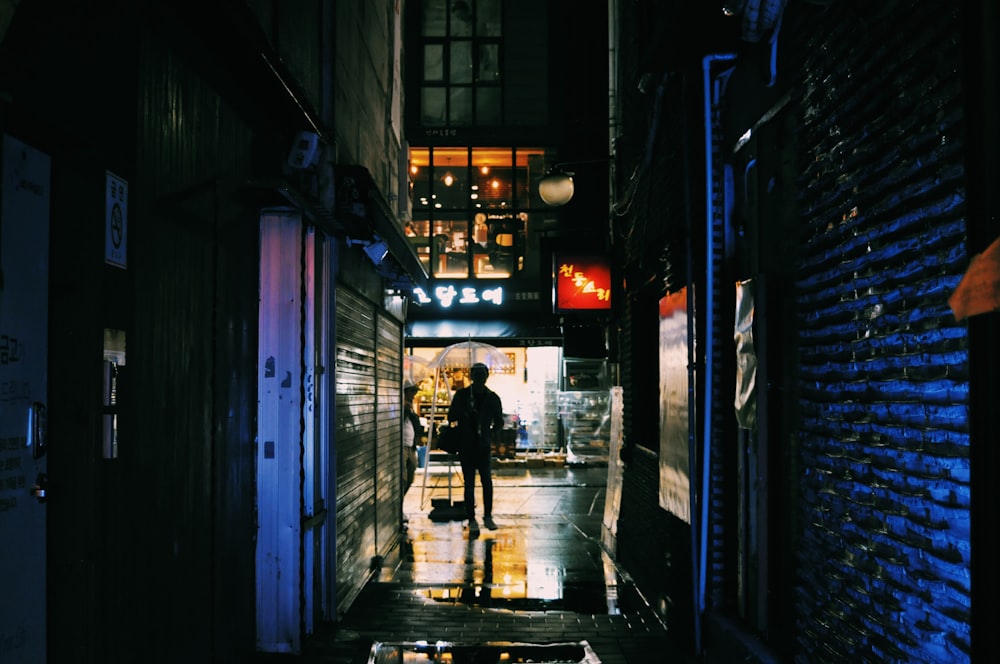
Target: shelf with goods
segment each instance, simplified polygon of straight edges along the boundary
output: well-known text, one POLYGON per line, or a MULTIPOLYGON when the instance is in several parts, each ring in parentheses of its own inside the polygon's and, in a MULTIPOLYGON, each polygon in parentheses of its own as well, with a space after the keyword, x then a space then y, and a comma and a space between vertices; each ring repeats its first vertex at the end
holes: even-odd
POLYGON ((558 386, 557 381, 546 381, 541 391, 532 391, 525 401, 517 405, 520 418, 520 434, 517 441, 517 450, 525 452, 537 451, 545 452, 558 450, 561 446, 559 433, 558 386))
POLYGON ((596 390, 564 390, 559 393, 559 414, 562 425, 568 463, 607 462, 609 457, 611 429, 611 408, 612 402, 610 389, 596 390))
POLYGON ((424 402, 420 401, 417 406, 417 411, 419 415, 425 423, 425 433, 422 439, 421 444, 425 446, 428 444, 428 438, 433 432, 434 442, 434 448, 430 453, 429 457, 432 462, 446 461, 448 455, 438 448, 437 442, 438 438, 437 434, 441 427, 447 426, 447 420, 448 404, 424 402))

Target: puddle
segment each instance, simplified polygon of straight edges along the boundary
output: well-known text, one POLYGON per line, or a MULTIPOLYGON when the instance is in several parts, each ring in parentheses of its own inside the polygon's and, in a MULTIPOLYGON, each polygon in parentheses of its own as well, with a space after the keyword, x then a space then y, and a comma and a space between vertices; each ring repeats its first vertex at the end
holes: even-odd
POLYGON ((502 542, 486 540, 463 552, 461 543, 456 543, 452 551, 444 542, 423 551, 429 560, 411 562, 409 580, 415 584, 413 591, 416 595, 435 602, 516 611, 563 611, 589 615, 618 615, 647 608, 632 584, 621 579, 610 557, 605 553, 585 552, 586 546, 577 548, 578 557, 563 553, 554 558, 525 555, 523 550, 513 557, 505 556, 502 542), (575 564, 567 566, 571 559, 575 564))
POLYGON ((525 592, 522 584, 498 585, 461 585, 424 588, 415 591, 419 594, 440 603, 462 604, 483 608, 491 608, 524 611, 564 611, 590 615, 601 614, 617 615, 621 613, 616 588, 609 588, 596 583, 581 582, 561 584, 558 594, 552 595, 525 592))
POLYGON ((367 664, 412 664, 426 662, 492 664, 514 664, 530 662, 534 664, 600 664, 600 660, 587 641, 576 643, 533 644, 529 643, 503 643, 467 644, 444 642, 373 643, 367 664))

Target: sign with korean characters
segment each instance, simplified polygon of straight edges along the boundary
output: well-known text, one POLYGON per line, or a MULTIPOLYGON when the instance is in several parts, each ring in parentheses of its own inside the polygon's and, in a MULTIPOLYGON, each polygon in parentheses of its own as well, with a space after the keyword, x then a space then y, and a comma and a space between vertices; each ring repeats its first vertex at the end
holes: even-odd
POLYGON ((105 260, 108 264, 126 269, 127 247, 127 217, 128 185, 125 180, 108 171, 106 175, 106 227, 105 260))
POLYGON ((611 306, 611 270, 609 260, 606 256, 578 254, 555 255, 554 294, 555 298, 554 307, 556 312, 609 310, 611 306))

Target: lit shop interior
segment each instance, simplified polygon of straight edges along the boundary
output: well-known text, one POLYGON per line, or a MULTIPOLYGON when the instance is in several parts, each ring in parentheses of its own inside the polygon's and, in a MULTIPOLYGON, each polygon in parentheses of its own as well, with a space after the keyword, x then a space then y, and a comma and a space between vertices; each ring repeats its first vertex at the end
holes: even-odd
POLYGON ((405 233, 431 277, 435 279, 505 279, 538 272, 540 253, 537 242, 544 231, 546 206, 538 197, 534 184, 545 175, 547 164, 545 150, 530 148, 411 148, 409 155, 409 175, 412 218, 405 226, 405 233))
MULTIPOLYGON (((445 421, 453 392, 469 384, 469 369, 474 362, 484 362, 492 371, 487 385, 500 395, 507 420, 503 438, 493 453, 498 459, 545 458, 557 463, 607 462, 611 416, 610 392, 613 381, 599 324, 572 336, 586 343, 569 343, 565 329, 567 320, 594 322, 610 310, 610 268, 604 252, 569 249, 565 236, 557 245, 549 238, 559 221, 549 195, 554 166, 548 149, 528 147, 437 147, 410 147, 408 172, 411 212, 405 234, 431 279, 426 290, 414 289, 416 300, 408 313, 404 379, 420 385, 416 400, 421 416, 436 426, 445 421)), ((430 454, 437 452, 432 428, 430 454)))
MULTIPOLYGON (((419 387, 414 406, 428 425, 438 426, 447 419, 447 413, 454 391, 470 384, 468 354, 464 346, 473 345, 474 361, 483 361, 492 368, 487 385, 500 396, 505 415, 504 435, 493 451, 497 459, 549 460, 568 463, 603 463, 608 461, 611 414, 610 385, 607 360, 602 359, 564 358, 561 346, 506 347, 471 341, 447 347, 411 348, 403 361, 407 378, 419 387)), ((431 441, 431 454, 433 459, 438 451, 431 441)))

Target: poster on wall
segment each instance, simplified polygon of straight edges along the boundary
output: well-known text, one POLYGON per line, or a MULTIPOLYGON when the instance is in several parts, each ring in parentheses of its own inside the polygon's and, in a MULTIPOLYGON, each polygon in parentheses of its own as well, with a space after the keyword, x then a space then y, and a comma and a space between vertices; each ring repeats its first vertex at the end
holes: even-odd
POLYGON ((659 382, 660 404, 659 505, 687 523, 691 523, 690 506, 689 451, 688 368, 689 364, 688 345, 687 289, 666 296, 659 301, 659 382))

